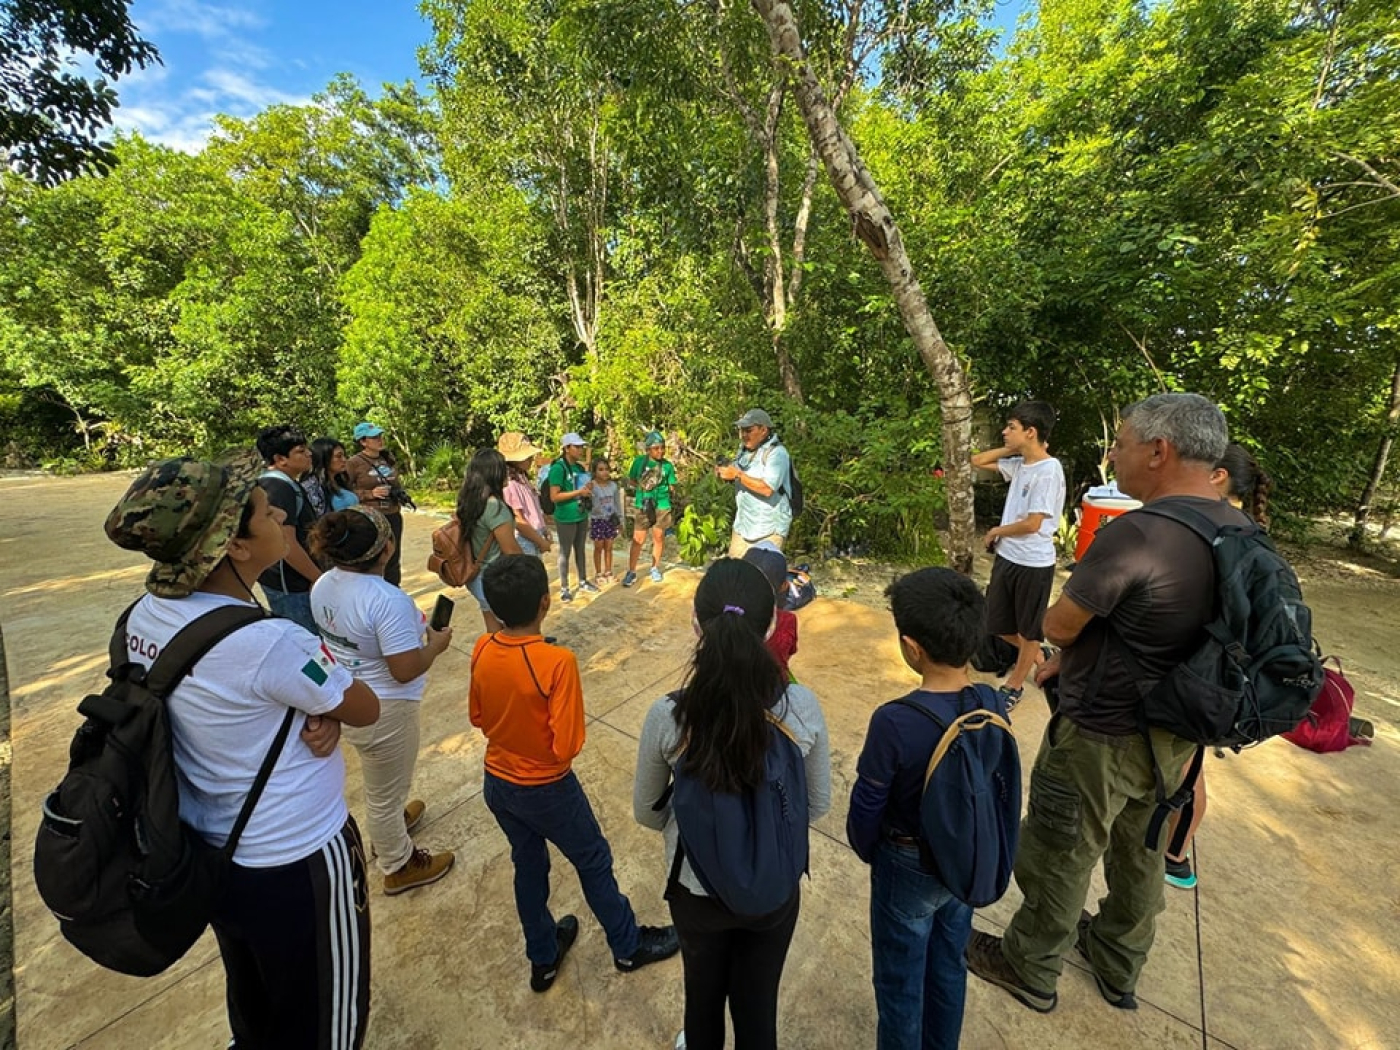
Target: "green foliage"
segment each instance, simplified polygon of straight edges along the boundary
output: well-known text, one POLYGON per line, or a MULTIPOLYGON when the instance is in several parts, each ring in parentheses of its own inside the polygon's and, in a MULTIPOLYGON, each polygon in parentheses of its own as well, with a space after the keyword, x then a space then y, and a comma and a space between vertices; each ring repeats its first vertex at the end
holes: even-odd
POLYGON ((129 17, 130 0, 8 0, 0 10, 0 153, 7 167, 28 173, 42 184, 51 185, 84 172, 109 170, 115 160, 109 144, 97 138, 108 129, 117 100, 110 82, 161 61, 154 46, 140 37, 129 17), (77 54, 88 55, 97 74, 95 78, 78 65, 77 54))
POLYGON ((727 548, 729 541, 729 524, 725 517, 717 514, 699 513, 694 505, 687 507, 676 526, 676 534, 680 555, 687 564, 698 567, 727 548))
MULTIPOLYGON (((470 451, 515 428, 547 447, 572 428, 624 463, 648 429, 668 434, 689 506, 677 526, 688 558, 719 549, 732 511, 732 488, 715 480, 710 459, 736 450, 732 421, 750 406, 769 409, 802 474, 808 504, 791 542, 817 552, 854 543, 890 557, 937 563, 945 513, 937 394, 890 301, 886 282, 823 178, 803 197, 810 144, 759 23, 744 4, 596 4, 588 0, 428 0, 434 38, 422 57, 435 96, 390 86, 375 100, 341 77, 307 106, 275 106, 247 120, 224 119, 205 152, 190 157, 132 138, 118 141, 115 171, 46 189, 7 172, 0 184, 0 422, 19 456, 111 465, 166 451, 247 443, 256 427, 283 419, 333 434, 372 414, 429 490, 453 491, 470 451), (800 404, 777 362, 780 347, 800 380, 800 404), (791 295, 777 321, 779 261, 791 295), (800 213, 806 222, 800 266, 794 241, 800 213)), ((998 57, 984 19, 984 2, 898 5, 802 4, 807 49, 821 78, 836 84, 849 42, 864 52, 841 115, 898 218, 937 322, 973 377, 979 427, 994 427, 1015 400, 1042 397, 1060 410, 1052 445, 1075 486, 1098 478, 1103 448, 1124 405, 1159 389, 1195 389, 1215 399, 1276 480, 1280 518, 1354 506, 1394 420, 1389 388, 1400 354, 1400 21, 1388 0, 1163 0, 1046 0, 998 57)), ((1395 464, 1378 481, 1376 508, 1395 500, 1395 464)))

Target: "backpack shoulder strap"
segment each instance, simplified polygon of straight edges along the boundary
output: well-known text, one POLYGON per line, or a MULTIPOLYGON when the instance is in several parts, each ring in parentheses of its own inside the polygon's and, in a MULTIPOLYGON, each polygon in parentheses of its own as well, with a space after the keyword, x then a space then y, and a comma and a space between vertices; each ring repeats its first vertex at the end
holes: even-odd
POLYGON ((127 662, 128 643, 126 632, 126 626, 132 612, 141 599, 137 598, 130 603, 120 615, 115 625, 113 633, 109 643, 109 655, 110 669, 114 671, 118 667, 127 662))
POLYGON ((895 699, 891 702, 917 711, 934 723, 942 733, 947 731, 948 724, 925 705, 906 696, 895 699))
POLYGON ((1216 540, 1225 527, 1219 525, 1202 512, 1193 507, 1168 499, 1146 505, 1136 509, 1136 513, 1144 513, 1174 521, 1190 529, 1203 539, 1209 546, 1213 546, 1216 540))
POLYGON ((220 607, 204 614, 181 629, 163 649, 149 670, 146 679, 147 688, 158 697, 166 698, 198 661, 217 643, 244 626, 265 618, 267 614, 260 608, 238 605, 220 607))
POLYGON ((244 830, 280 756, 298 710, 289 706, 272 744, 267 752, 225 844, 221 851, 225 857, 231 860, 244 830))

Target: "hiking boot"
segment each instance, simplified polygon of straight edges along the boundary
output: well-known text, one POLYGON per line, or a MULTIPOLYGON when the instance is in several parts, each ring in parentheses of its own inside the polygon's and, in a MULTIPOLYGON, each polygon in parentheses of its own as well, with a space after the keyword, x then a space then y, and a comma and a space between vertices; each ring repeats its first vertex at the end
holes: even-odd
POLYGON ((680 945, 674 926, 655 927, 640 926, 638 946, 630 958, 613 958, 616 969, 622 972, 632 972, 645 966, 671 957, 679 951, 680 945))
POLYGON ((654 567, 650 570, 649 577, 652 583, 661 583, 663 579, 663 574, 659 568, 654 567))
POLYGON ((531 964, 530 986, 533 992, 541 993, 547 991, 555 982, 562 962, 575 941, 579 931, 579 920, 573 915, 566 915, 556 923, 556 939, 557 949, 555 961, 544 965, 531 964))
POLYGON ((1040 1013, 1048 1013, 1057 1006, 1057 995, 1055 991, 1044 992, 1031 988, 1023 982, 1002 954, 1002 938, 979 931, 973 931, 965 949, 965 957, 969 971, 984 980, 1005 990, 1021 1003, 1040 1013))
POLYGON ((599 587, 593 582, 589 580, 584 580, 579 585, 578 590, 582 592, 591 593, 599 593, 599 587))
POLYGON ((1089 966, 1100 994, 1109 1005, 1122 1010, 1138 1010, 1138 1003, 1134 993, 1121 991, 1115 988, 1099 975, 1093 966, 1088 949, 1088 936, 1093 917, 1089 912, 1083 911, 1077 926, 1076 950, 1089 966))
POLYGON ((573 593, 566 587, 561 589, 560 597, 560 601, 564 603, 570 603, 573 599, 573 593))
POLYGON ((415 848, 407 862, 400 869, 384 877, 384 891, 386 895, 394 895, 436 882, 447 874, 455 863, 455 855, 451 850, 435 854, 425 849, 415 848))
POLYGON ((1198 880, 1192 866, 1191 860, 1189 855, 1183 859, 1177 860, 1167 857, 1165 863, 1165 880, 1168 884, 1181 889, 1191 889, 1196 887, 1198 880))
POLYGON ((624 588, 629 588, 633 586, 637 579, 637 573, 633 570, 627 571, 622 579, 621 583, 624 588))
POLYGON ((411 833, 421 821, 425 813, 426 805, 422 800, 410 800, 404 808, 404 819, 407 831, 411 833))

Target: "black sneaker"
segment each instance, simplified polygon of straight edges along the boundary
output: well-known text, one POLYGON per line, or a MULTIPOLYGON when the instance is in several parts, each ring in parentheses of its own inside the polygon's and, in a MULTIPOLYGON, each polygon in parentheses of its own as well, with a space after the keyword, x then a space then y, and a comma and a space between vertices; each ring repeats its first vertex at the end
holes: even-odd
POLYGON ((973 931, 965 949, 965 957, 968 970, 980 978, 1007 991, 1021 1003, 1040 1013, 1050 1013, 1057 1004, 1057 995, 1055 991, 1044 992, 1031 988, 1023 982, 1003 955, 1001 938, 979 931, 973 931))
POLYGON ((639 939, 637 948, 630 958, 613 958, 616 969, 622 972, 632 972, 642 967, 671 957, 679 951, 680 945, 674 926, 657 927, 641 926, 639 930, 639 939))
POLYGON ((574 915, 565 915, 556 925, 557 956, 554 962, 546 965, 531 965, 530 988, 537 993, 547 991, 556 980, 562 962, 575 941, 579 931, 579 921, 574 915))
POLYGON ((1084 910, 1077 925, 1076 951, 1088 963, 1101 996, 1113 1007, 1124 1010, 1138 1010, 1138 1003, 1134 993, 1121 991, 1115 988, 1100 976, 1094 968, 1089 952, 1088 945, 1089 932, 1093 917, 1084 910))

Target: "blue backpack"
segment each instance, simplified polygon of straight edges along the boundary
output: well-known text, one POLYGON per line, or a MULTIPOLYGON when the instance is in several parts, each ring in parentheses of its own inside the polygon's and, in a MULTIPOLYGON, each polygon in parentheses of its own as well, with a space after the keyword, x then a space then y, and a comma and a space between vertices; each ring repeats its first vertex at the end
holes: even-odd
POLYGON ((1000 899, 1009 885, 1018 844, 1021 815, 1021 768, 1019 751, 1002 703, 990 687, 978 684, 961 690, 959 715, 950 724, 910 696, 894 701, 921 712, 938 726, 942 735, 929 760, 921 803, 921 852, 925 865, 961 901, 973 907, 985 907, 1000 899))
POLYGON ((762 784, 741 794, 713 793, 699 780, 688 775, 683 751, 674 768, 671 803, 680 838, 668 884, 677 885, 683 855, 707 893, 738 916, 761 916, 778 909, 790 899, 809 864, 807 784, 803 756, 795 738, 784 724, 768 711, 769 741, 762 784))

